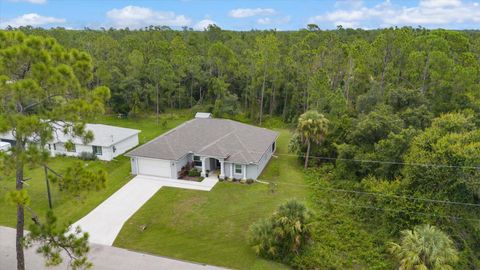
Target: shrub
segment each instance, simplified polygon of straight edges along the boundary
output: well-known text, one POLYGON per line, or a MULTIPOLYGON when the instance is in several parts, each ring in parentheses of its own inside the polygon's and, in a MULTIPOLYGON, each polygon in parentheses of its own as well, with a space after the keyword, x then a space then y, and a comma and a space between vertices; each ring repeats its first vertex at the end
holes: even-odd
POLYGON ((253 184, 254 182, 254 180, 252 179, 247 179, 246 182, 248 184, 253 184))
POLYGON ((270 218, 261 220, 251 226, 249 232, 249 241, 257 255, 269 259, 280 261, 287 263, 304 248, 310 238, 310 224, 311 216, 309 211, 304 204, 295 200, 291 200, 279 206, 277 210, 270 218))
POLYGON ((192 177, 199 177, 201 174, 201 172, 195 168, 192 168, 188 173, 189 176, 192 177))
POLYGON ((81 152, 79 155, 79 159, 86 161, 90 161, 97 160, 97 156, 93 153, 87 152, 81 152))

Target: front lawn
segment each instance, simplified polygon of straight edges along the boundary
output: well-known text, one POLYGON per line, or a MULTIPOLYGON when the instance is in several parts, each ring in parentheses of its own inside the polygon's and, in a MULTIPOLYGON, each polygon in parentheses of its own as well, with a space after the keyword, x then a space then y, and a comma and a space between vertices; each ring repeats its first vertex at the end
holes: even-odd
MULTIPOLYGON (((286 266, 258 258, 250 248, 247 241, 247 231, 250 225, 259 219, 270 216, 279 204, 291 198, 306 200, 307 190, 304 185, 304 175, 295 157, 282 155, 276 158, 274 156, 259 179, 280 183, 287 182, 291 185, 280 185, 272 191, 268 185, 258 183, 251 185, 235 183, 219 182, 211 192, 186 190, 171 188, 163 188, 151 199, 125 224, 115 242, 116 246, 176 258, 239 269, 282 269, 286 266), (146 224, 146 230, 140 230, 146 224)), ((286 153, 290 132, 283 129, 277 143, 277 153, 286 153)))
MULTIPOLYGON (((52 184, 52 191, 53 203, 55 212, 61 221, 69 221, 73 222, 81 218, 92 210, 126 183, 132 178, 129 159, 125 157, 121 156, 110 162, 98 161, 81 161, 87 163, 91 169, 102 168, 106 170, 108 174, 107 186, 104 190, 90 192, 85 199, 81 201, 61 192, 52 184)), ((109 116, 104 116, 89 122, 107 124, 138 129, 143 131, 140 134, 140 143, 144 143, 180 124, 190 118, 190 114, 184 112, 177 114, 162 114, 160 120, 160 125, 156 125, 156 118, 152 117, 139 119, 121 119, 109 116)), ((42 219, 48 208, 48 204, 44 173, 42 166, 34 168, 27 168, 25 172, 25 177, 30 179, 25 187, 31 198, 31 202, 30 206, 42 219)), ((16 223, 16 207, 6 202, 5 197, 6 192, 15 188, 15 181, 11 178, 2 178, 0 180, 0 225, 14 227, 16 223)), ((59 172, 80 159, 69 157, 57 157, 51 159, 48 163, 50 167, 59 172)), ((26 210, 26 223, 30 222, 30 216, 26 210)))

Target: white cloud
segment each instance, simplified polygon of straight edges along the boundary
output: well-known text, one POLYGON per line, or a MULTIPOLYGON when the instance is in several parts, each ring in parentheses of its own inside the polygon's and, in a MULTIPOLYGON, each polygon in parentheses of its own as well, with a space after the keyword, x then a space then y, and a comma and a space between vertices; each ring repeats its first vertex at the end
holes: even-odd
POLYGON ((11 2, 26 2, 34 4, 44 4, 48 1, 46 0, 8 0, 11 2))
POLYGON ((58 18, 45 16, 40 15, 36 13, 28 13, 30 14, 25 14, 18 17, 3 21, 0 25, 1 28, 4 28, 10 25, 10 26, 14 27, 25 26, 29 25, 32 26, 39 26, 56 23, 64 23, 66 20, 62 18, 58 18))
POLYGON ((121 9, 113 9, 107 12, 107 16, 115 27, 124 28, 124 27, 135 28, 139 28, 148 26, 152 25, 159 26, 169 26, 173 27, 178 26, 187 26, 191 24, 191 20, 183 15, 177 15, 173 12, 167 11, 158 11, 143 7, 133 6, 127 6, 121 9))
POLYGON ((279 17, 281 18, 275 17, 277 18, 268 17, 264 17, 257 19, 257 24, 263 25, 280 24, 286 24, 290 22, 291 17, 290 16, 286 16, 284 17, 279 17))
POLYGON ((208 19, 204 19, 196 23, 193 27, 194 30, 200 30, 198 31, 204 30, 210 25, 216 24, 216 22, 212 20, 208 19))
POLYGON ((249 8, 240 8, 238 9, 234 9, 229 12, 229 16, 235 18, 243 18, 257 16, 264 16, 271 15, 275 14, 275 10, 270 8, 257 8, 253 9, 249 8))
POLYGON ((342 25, 345 27, 358 27, 367 25, 373 23, 384 26, 395 26, 410 25, 415 26, 419 25, 426 26, 435 26, 446 25, 456 23, 472 23, 480 22, 480 6, 476 3, 465 3, 460 0, 421 0, 417 6, 407 7, 394 5, 388 0, 383 2, 372 7, 368 7, 359 1, 355 1, 354 7, 337 8, 336 10, 322 14, 309 18, 309 23, 331 23, 335 25, 342 25))

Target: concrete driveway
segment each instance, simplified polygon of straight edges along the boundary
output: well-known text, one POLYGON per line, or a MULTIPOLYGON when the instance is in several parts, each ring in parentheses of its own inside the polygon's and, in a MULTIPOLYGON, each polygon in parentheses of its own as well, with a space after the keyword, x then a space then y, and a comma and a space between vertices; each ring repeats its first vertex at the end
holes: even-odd
POLYGON ((216 176, 206 178, 201 182, 197 182, 189 181, 138 175, 126 184, 115 193, 84 217, 73 224, 72 229, 80 226, 82 230, 88 232, 90 236, 89 241, 93 243, 111 246, 126 221, 163 186, 206 191, 210 191, 218 181, 216 176))
MULTIPOLYGON (((179 270, 220 270, 225 268, 171 259, 167 258, 140 253, 118 248, 96 244, 90 244, 91 249, 89 255, 89 259, 94 265, 92 269, 97 270, 129 270, 133 269, 150 270, 159 270, 163 269, 168 270, 172 269, 179 270)), ((0 226, 0 270, 7 270, 16 269, 15 236, 15 229, 0 226)), ((48 268, 44 266, 44 260, 40 255, 36 254, 34 248, 30 248, 25 251, 26 267, 27 270, 63 270, 70 269, 65 262, 58 266, 48 268)), ((68 258, 63 256, 64 260, 68 260, 68 258)))

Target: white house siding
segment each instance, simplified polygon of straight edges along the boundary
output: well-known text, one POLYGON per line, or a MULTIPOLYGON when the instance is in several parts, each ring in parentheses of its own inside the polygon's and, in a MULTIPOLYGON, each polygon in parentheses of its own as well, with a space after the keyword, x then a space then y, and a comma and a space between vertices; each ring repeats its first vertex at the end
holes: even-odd
MULTIPOLYGON (((268 162, 271 158, 273 153, 274 152, 272 148, 273 144, 272 143, 264 154, 263 154, 261 159, 260 160, 256 169, 257 170, 255 178, 251 178, 253 179, 257 179, 257 178, 263 170, 268 162)), ((247 172, 252 171, 251 174, 253 174, 253 169, 248 169, 247 172)))
POLYGON ((227 178, 231 178, 231 170, 232 164, 230 163, 225 162, 224 165, 224 169, 225 177, 227 178))
POLYGON ((247 179, 257 179, 260 173, 258 165, 254 164, 249 164, 251 165, 247 165, 246 170, 247 168, 247 175, 246 173, 247 179))
MULTIPOLYGON (((258 164, 250 164, 246 165, 246 171, 247 169, 246 178, 249 179, 257 179, 263 170, 273 154, 274 151, 272 151, 272 145, 270 145, 270 146, 264 154, 260 160, 258 164)), ((243 177, 243 171, 242 174, 236 174, 234 168, 234 163, 225 163, 225 176, 229 178, 232 178, 232 171, 233 173, 233 178, 240 179, 244 178, 243 177)))
POLYGON ((186 155, 175 162, 174 170, 172 173, 172 175, 177 176, 174 178, 178 178, 178 173, 182 168, 183 167, 188 163, 192 161, 193 157, 193 155, 192 154, 188 154, 186 155))
POLYGON ((66 144, 60 143, 56 143, 55 146, 55 151, 54 149, 55 155, 58 155, 75 156, 79 156, 80 153, 85 152, 91 153, 92 151, 92 147, 90 146, 75 144, 75 152, 69 151, 66 150, 65 145, 66 144))
POLYGON ((133 157, 130 159, 131 163, 131 167, 132 173, 133 175, 137 175, 138 173, 138 167, 137 158, 135 157, 133 157))
MULTIPOLYGON (((138 137, 138 133, 132 136, 115 144, 114 146, 102 146, 102 155, 97 155, 98 159, 106 161, 109 161, 118 156, 124 153, 130 149, 134 147, 139 144, 138 137), (112 150, 115 145, 115 152, 112 150)), ((51 143, 52 154, 57 155, 75 156, 79 156, 83 152, 89 153, 93 153, 93 145, 87 145, 75 144, 76 152, 70 152, 66 150, 64 143, 55 143, 55 151, 51 143)))
POLYGON ((123 140, 119 142, 118 142, 114 145, 115 147, 115 151, 112 156, 113 156, 113 158, 118 156, 122 154, 131 149, 139 144, 138 134, 136 134, 123 140))

